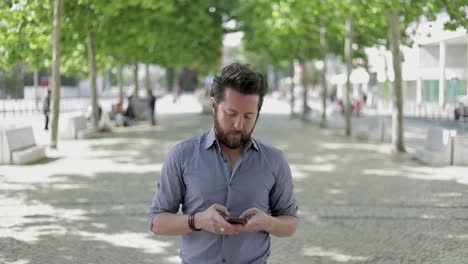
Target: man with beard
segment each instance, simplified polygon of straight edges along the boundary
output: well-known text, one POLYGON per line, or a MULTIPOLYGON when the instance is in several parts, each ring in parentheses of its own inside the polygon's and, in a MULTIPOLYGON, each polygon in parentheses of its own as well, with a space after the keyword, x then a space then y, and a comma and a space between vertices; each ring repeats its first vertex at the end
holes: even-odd
POLYGON ((212 129, 200 136, 183 142, 175 146, 166 157, 150 210, 149 229, 156 235, 182 236, 180 255, 183 263, 207 264, 222 263, 265 263, 270 253, 270 234, 279 237, 286 237, 294 234, 297 226, 297 207, 293 192, 293 184, 289 166, 281 151, 251 137, 258 118, 267 89, 267 83, 261 74, 253 72, 245 65, 235 63, 224 67, 221 75, 214 78, 211 93, 211 105, 213 112, 214 125, 212 129), (182 213, 177 213, 181 204, 182 213), (234 221, 227 217, 238 217, 234 221))

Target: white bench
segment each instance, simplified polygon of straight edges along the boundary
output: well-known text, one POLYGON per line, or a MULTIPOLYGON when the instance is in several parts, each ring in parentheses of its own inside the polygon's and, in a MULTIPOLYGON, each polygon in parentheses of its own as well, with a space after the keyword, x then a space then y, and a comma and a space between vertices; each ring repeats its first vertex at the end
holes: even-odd
POLYGON ((202 113, 205 114, 212 114, 211 101, 212 100, 208 97, 209 98, 200 98, 199 100, 202 106, 202 113))
POLYGON ((111 132, 113 126, 109 118, 109 113, 105 112, 103 112, 100 120, 97 129, 93 128, 88 128, 86 127, 77 131, 77 135, 76 135, 78 139, 84 139, 97 138, 99 132, 111 132))
POLYGON ((88 129, 80 130, 78 133, 77 138, 80 139, 86 139, 95 138, 97 133, 95 129, 91 128, 86 128, 88 129))
POLYGON ((360 126, 356 125, 355 126, 354 134, 356 138, 363 140, 367 140, 377 142, 391 142, 391 135, 392 127, 388 124, 384 118, 378 117, 373 118, 369 118, 371 119, 366 122, 361 124, 360 126))
POLYGON ((212 113, 211 104, 211 97, 207 94, 207 90, 203 89, 199 89, 195 91, 195 95, 202 107, 202 114, 210 114, 212 113))
POLYGON ((78 139, 78 137, 79 131, 88 129, 87 128, 87 121, 85 116, 81 115, 74 115, 68 116, 64 115, 64 126, 61 130, 60 136, 64 139, 78 139))
POLYGON ((327 116, 327 125, 332 128, 340 129, 344 129, 345 127, 345 119, 344 115, 339 112, 340 111, 334 110, 336 111, 330 111, 328 115, 327 116))
POLYGON ((453 141, 454 145, 453 160, 453 165, 460 166, 468 166, 468 135, 466 134, 464 135, 459 135, 455 136, 453 141))
POLYGON ((24 164, 29 163, 40 160, 46 157, 45 151, 46 147, 45 145, 39 146, 36 143, 34 136, 32 126, 27 127, 11 128, 3 129, 1 132, 1 137, 0 141, 1 153, 0 158, 1 164, 24 164))
POLYGON ((132 104, 135 116, 136 116, 136 120, 140 121, 149 120, 150 118, 150 111, 147 100, 146 98, 138 98, 133 97, 132 100, 132 104))
POLYGON ((456 135, 456 131, 444 129, 440 127, 430 127, 427 133, 425 143, 422 148, 417 148, 416 153, 416 158, 428 165, 437 166, 447 166, 452 164, 452 160, 453 142, 452 138, 456 135))

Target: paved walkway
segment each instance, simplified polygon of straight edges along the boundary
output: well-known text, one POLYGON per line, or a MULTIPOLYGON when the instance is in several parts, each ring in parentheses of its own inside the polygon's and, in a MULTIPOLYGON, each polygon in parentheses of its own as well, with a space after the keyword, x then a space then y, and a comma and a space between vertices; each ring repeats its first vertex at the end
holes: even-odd
MULTIPOLYGON (((270 263, 466 263, 468 259, 468 169, 459 167, 431 168, 423 166, 407 157, 398 157, 390 155, 390 146, 358 142, 341 136, 341 131, 319 130, 315 124, 305 124, 281 114, 263 114, 258 124, 255 136, 282 149, 290 162, 295 182, 295 190, 300 208, 301 223, 296 235, 291 238, 273 239, 270 263)), ((148 209, 165 154, 177 142, 199 134, 211 127, 212 117, 194 114, 160 116, 160 126, 153 128, 144 124, 129 128, 120 128, 100 139, 77 141, 61 141, 59 150, 49 152, 50 159, 39 164, 24 166, 0 166, 0 263, 163 263, 180 263, 177 238, 151 235, 146 228, 148 209)))

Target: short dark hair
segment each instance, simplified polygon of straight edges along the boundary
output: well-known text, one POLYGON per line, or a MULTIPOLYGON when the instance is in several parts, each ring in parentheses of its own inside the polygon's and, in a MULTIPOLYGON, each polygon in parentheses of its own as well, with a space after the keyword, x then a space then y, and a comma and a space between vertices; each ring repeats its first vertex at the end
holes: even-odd
POLYGON ((221 76, 217 76, 214 78, 212 87, 210 94, 218 104, 219 103, 224 100, 225 94, 225 89, 229 87, 245 95, 259 95, 258 111, 260 112, 263 103, 263 99, 268 90, 268 84, 262 74, 253 71, 248 68, 248 65, 237 63, 233 63, 222 68, 221 76))

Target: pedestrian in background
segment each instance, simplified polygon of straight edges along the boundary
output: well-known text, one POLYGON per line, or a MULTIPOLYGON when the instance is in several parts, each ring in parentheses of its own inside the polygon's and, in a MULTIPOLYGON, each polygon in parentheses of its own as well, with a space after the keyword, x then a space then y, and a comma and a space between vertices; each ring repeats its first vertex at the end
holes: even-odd
POLYGON ((148 94, 148 98, 147 99, 150 112, 151 125, 154 126, 156 125, 156 121, 155 110, 156 97, 155 96, 151 90, 147 90, 148 94))
POLYGON ((44 100, 43 105, 43 111, 45 118, 45 130, 48 130, 49 119, 50 111, 51 93, 51 92, 49 89, 47 92, 47 95, 44 100))

